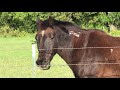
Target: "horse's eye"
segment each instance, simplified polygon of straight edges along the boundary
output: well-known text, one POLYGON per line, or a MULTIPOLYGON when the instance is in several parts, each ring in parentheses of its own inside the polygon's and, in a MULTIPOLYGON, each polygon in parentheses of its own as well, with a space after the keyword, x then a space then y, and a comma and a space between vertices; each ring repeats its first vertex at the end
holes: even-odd
POLYGON ((53 33, 51 36, 51 39, 55 38, 54 37, 53 33))
POLYGON ((51 37, 51 39, 54 39, 54 37, 51 37))

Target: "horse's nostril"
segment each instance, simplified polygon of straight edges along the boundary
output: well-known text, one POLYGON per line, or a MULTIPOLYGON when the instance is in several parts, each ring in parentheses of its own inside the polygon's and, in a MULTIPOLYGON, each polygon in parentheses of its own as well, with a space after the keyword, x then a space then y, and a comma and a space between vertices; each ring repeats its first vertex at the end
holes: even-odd
POLYGON ((44 60, 44 64, 45 63, 48 61, 44 60))
POLYGON ((40 65, 39 61, 36 61, 36 64, 39 65, 40 65))

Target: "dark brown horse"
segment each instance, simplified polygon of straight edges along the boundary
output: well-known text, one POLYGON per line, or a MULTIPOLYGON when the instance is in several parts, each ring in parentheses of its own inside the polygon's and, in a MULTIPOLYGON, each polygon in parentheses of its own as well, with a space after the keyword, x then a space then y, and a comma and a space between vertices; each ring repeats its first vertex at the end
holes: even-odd
POLYGON ((69 66, 72 71, 73 71, 74 75, 76 78, 81 77, 79 78, 88 77, 88 78, 95 77, 104 77, 102 78, 109 77, 120 77, 120 63, 119 65, 120 59, 120 47, 119 49, 120 43, 120 38, 118 37, 113 37, 107 34, 101 30, 84 30, 73 24, 69 22, 60 21, 50 18, 44 21, 38 20, 37 21, 37 27, 38 31, 36 35, 36 39, 38 48, 38 58, 36 62, 37 65, 40 66, 41 69, 46 70, 50 68, 50 63, 52 59, 56 53, 60 55, 63 59, 69 66))

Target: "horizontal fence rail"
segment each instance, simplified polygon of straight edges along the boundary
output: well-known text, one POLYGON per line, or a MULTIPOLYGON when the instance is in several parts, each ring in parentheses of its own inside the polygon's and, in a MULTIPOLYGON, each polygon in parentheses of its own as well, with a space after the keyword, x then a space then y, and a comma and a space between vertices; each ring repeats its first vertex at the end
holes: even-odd
MULTIPOLYGON (((87 47, 75 48, 53 48, 53 51, 55 49, 59 49, 57 50, 62 49, 66 49, 64 50, 68 49, 66 50, 73 49, 111 49, 120 48, 120 46, 115 46, 117 47, 87 47)), ((47 49, 37 49, 40 50, 49 50, 47 49)))
MULTIPOLYGON (((47 66, 68 66, 66 65, 70 66, 74 65, 72 66, 77 65, 101 65, 104 64, 102 65, 109 64, 117 64, 115 65, 119 64, 120 64, 120 63, 93 63, 85 64, 87 63, 83 63, 79 64, 52 64, 47 66)), ((12 66, 7 67, 6 65, 1 65, 3 66, 0 66, 2 68, 13 68, 17 69, 14 67, 21 67, 24 68, 22 67, 31 68, 31 66, 18 65, 12 66)), ((37 67, 37 65, 34 66, 37 67)), ((41 64, 41 66, 42 66, 42 65, 41 64)), ((44 65, 43 64, 43 66, 44 66, 44 65)), ((38 65, 38 67, 39 67, 39 66, 38 65)))
MULTIPOLYGON (((105 65, 109 64, 107 65, 112 64, 117 64, 115 65, 119 64, 120 64, 120 63, 93 63, 85 64, 87 63, 83 63, 79 64, 65 64, 67 65, 61 64, 57 64, 47 65, 50 66, 68 66, 66 65, 71 66, 75 66, 88 65, 105 65)), ((45 65, 40 65, 43 66, 45 65)))

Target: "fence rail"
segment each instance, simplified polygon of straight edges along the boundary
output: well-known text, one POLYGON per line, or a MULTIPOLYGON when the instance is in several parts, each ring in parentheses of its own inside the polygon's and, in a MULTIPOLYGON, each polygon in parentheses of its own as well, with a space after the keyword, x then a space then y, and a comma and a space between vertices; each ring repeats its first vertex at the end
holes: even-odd
MULTIPOLYGON (((67 50, 72 49, 111 49, 120 48, 120 46, 117 46, 113 47, 87 47, 75 48, 52 48, 55 49, 59 49, 57 50, 62 49, 66 49, 64 50, 69 49, 67 50)), ((46 49, 37 49, 40 50, 48 50, 46 49)))

